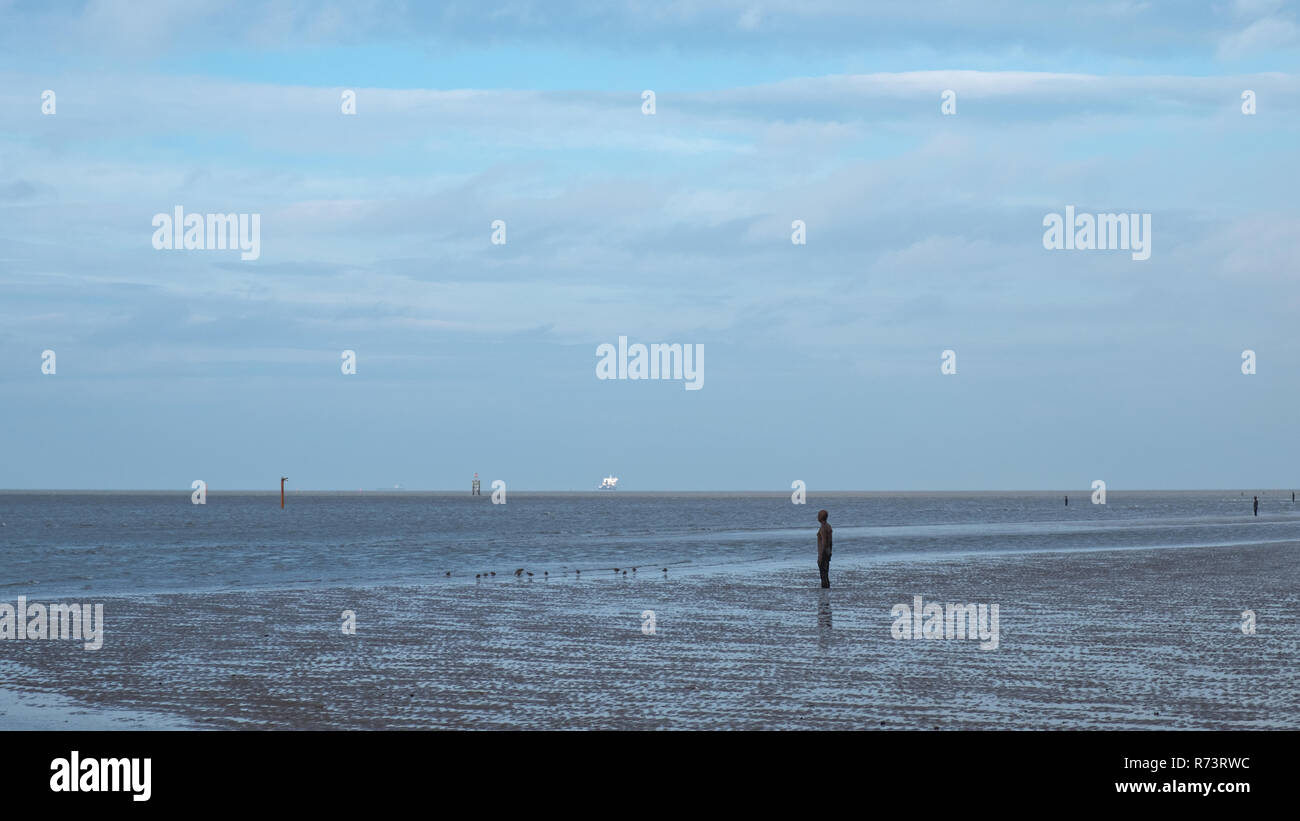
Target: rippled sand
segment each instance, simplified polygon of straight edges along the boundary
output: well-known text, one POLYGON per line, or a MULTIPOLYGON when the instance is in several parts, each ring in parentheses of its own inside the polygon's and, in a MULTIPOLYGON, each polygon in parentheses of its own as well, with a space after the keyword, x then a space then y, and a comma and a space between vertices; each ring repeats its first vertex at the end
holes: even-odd
POLYGON ((173 595, 103 600, 108 631, 101 651, 87 652, 74 642, 0 641, 0 659, 21 665, 26 675, 5 677, 0 728, 40 726, 39 714, 14 712, 15 698, 67 698, 93 713, 58 712, 50 728, 99 727, 110 715, 167 715, 167 719, 118 721, 119 726, 316 729, 339 728, 827 729, 1124 728, 1300 728, 1300 688, 1293 670, 1300 653, 1300 544, 1007 556, 832 564, 833 590, 818 590, 816 568, 664 575, 652 567, 624 576, 607 571, 517 580, 506 567, 487 583, 455 578, 434 586, 173 595), (988 652, 970 640, 894 640, 890 608, 916 595, 931 601, 1000 605, 1000 647, 988 652), (357 635, 340 632, 344 609, 357 612, 357 635), (1243 635, 1241 613, 1257 612, 1257 635, 1243 635), (656 635, 642 634, 644 610, 656 612, 656 635))

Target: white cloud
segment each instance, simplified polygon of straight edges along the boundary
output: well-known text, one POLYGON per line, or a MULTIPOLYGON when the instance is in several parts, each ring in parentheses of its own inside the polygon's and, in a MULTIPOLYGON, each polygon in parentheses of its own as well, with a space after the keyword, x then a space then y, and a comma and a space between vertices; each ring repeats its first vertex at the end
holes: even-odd
POLYGON ((1244 29, 1223 38, 1220 42, 1218 49, 1219 56, 1228 59, 1239 58, 1274 49, 1289 48, 1300 43, 1300 29, 1294 21, 1275 16, 1271 16, 1255 21, 1244 29))

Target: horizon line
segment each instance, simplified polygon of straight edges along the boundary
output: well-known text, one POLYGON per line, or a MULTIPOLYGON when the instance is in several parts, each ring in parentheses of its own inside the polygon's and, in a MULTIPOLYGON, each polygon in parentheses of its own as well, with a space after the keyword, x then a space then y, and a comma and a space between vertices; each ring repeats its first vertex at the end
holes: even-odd
MULTIPOLYGON (((1029 489, 1023 488, 965 489, 951 488, 947 489, 830 489, 805 492, 823 494, 1060 494, 1079 493, 1090 496, 1092 488, 1029 489)), ((567 493, 572 494, 598 493, 602 495, 663 494, 766 494, 779 496, 790 495, 791 490, 743 489, 672 489, 606 490, 590 489, 510 489, 511 494, 567 493)), ((0 494, 51 493, 192 494, 193 487, 179 488, 137 488, 115 489, 93 488, 0 488, 0 494)), ((469 490, 461 488, 399 488, 337 489, 324 488, 296 489, 285 488, 285 493, 356 494, 448 494, 471 495, 469 490)), ((1231 487, 1155 488, 1117 488, 1107 485, 1106 494, 1118 492, 1133 493, 1246 492, 1256 493, 1279 492, 1283 493, 1300 492, 1300 487, 1254 488, 1231 487)), ((260 494, 279 495, 279 488, 236 488, 215 490, 209 485, 206 492, 253 495, 260 494)))

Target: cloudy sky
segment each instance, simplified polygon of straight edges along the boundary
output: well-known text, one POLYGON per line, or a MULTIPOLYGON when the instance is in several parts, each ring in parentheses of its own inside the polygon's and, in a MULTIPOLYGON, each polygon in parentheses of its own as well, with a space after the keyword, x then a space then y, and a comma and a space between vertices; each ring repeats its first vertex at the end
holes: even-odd
POLYGON ((452 3, 0 2, 0 488, 212 488, 275 488, 282 474, 298 489, 465 489, 474 471, 517 490, 590 489, 611 470, 632 489, 833 489, 1087 489, 1095 478, 1117 488, 1251 488, 1300 486, 1300 154, 1300 27, 1294 2, 1034 2, 479 2, 452 3), (598 381, 595 349, 618 340, 701 344, 706 349, 704 389, 687 392, 680 381, 598 381), (1151 214, 1152 255, 1043 249, 1043 217, 1071 205, 1081 212, 1151 214), (152 218, 179 205, 188 213, 261 214, 261 253, 154 250, 152 218), (340 373, 342 350, 357 352, 357 374, 340 373), (957 374, 940 374, 943 350, 957 352, 957 374), (792 221, 806 222, 807 245, 791 244, 792 221), (506 221, 507 243, 491 244, 492 221, 506 221), (1257 352, 1257 374, 1240 371, 1245 349, 1257 352), (356 92, 356 115, 341 113, 343 90, 356 92), (943 91, 956 92, 956 115, 941 113, 943 91), (1242 114, 1242 91, 1254 91, 1257 114, 1242 114), (41 373, 45 349, 57 354, 56 374, 41 373), (655 114, 642 113, 642 91, 655 91, 655 114), (55 91, 55 114, 42 114, 43 91, 55 91))

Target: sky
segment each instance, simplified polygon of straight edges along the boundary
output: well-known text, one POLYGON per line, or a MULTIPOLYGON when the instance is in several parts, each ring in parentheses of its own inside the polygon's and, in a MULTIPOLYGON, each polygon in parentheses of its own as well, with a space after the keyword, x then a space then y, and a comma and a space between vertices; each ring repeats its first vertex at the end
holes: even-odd
POLYGON ((824 490, 1074 489, 1287 488, 1300 485, 1300 206, 1300 29, 1295 2, 942 2, 281 2, 0 2, 0 489, 105 489, 272 489, 285 474, 292 489, 467 489, 473 472, 517 490, 590 490, 612 472, 625 490, 824 490), (1075 212, 1150 214, 1152 254, 1044 248, 1045 216, 1075 212), (703 387, 686 391, 684 380, 599 380, 597 347, 619 341, 703 346, 703 387), (154 218, 182 212, 259 215, 261 252, 154 248, 154 218), (355 352, 356 373, 342 373, 342 351, 355 352), (956 373, 941 372, 943 351, 954 351, 956 373))

